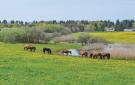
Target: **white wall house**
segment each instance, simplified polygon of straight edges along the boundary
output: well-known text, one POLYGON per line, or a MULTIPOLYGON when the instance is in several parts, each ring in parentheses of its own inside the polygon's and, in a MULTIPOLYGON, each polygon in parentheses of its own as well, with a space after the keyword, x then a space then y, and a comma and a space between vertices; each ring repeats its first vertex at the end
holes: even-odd
POLYGON ((135 32, 135 29, 124 29, 124 32, 135 32))
POLYGON ((107 28, 106 26, 105 31, 110 32, 114 32, 116 30, 113 28, 107 28))

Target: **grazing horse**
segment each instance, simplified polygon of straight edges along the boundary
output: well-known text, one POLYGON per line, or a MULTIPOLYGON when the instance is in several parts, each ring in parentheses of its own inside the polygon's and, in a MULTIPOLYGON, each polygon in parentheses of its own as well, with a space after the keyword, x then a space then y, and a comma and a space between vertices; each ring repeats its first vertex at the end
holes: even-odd
POLYGON ((52 54, 52 50, 49 48, 43 48, 43 53, 45 54, 47 50, 48 54, 52 54))
POLYGON ((24 48, 24 50, 28 50, 26 51, 30 50, 31 52, 35 52, 36 51, 36 47, 33 46, 29 44, 30 45, 25 45, 24 48))
POLYGON ((110 53, 101 53, 102 59, 105 59, 107 56, 107 59, 110 59, 110 53))
POLYGON ((33 46, 31 44, 28 44, 24 45, 24 50, 29 50, 27 49, 33 46))
POLYGON ((101 60, 102 58, 101 53, 90 53, 90 56, 88 57, 96 59, 99 57, 101 60))
POLYGON ((83 57, 88 57, 88 52, 82 52, 84 53, 80 52, 80 55, 83 57))
POLYGON ((88 57, 88 52, 84 51, 85 50, 80 50, 80 55, 83 57, 88 57))
POLYGON ((72 52, 65 48, 66 49, 62 50, 62 54, 64 54, 64 53, 68 56, 70 54, 72 54, 72 52))

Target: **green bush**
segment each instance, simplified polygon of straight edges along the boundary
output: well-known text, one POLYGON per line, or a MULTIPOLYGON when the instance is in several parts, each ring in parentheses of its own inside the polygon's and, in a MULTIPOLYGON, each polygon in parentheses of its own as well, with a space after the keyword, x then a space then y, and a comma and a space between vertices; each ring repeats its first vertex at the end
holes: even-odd
POLYGON ((20 29, 16 28, 10 28, 8 29, 4 29, 1 31, 0 32, 0 41, 3 42, 9 42, 13 43, 18 42, 25 43, 23 42, 34 43, 40 43, 40 41, 49 42, 49 39, 47 38, 51 38, 47 35, 48 34, 39 29, 33 28, 24 28, 20 29))

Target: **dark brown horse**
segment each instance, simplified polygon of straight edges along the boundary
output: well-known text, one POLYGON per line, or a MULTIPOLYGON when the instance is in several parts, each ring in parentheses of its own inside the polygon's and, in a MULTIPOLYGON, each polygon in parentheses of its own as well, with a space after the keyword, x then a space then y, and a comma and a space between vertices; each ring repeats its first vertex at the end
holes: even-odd
POLYGON ((104 58, 110 59, 111 56, 110 53, 101 53, 102 59, 106 59, 104 58))
POLYGON ((101 53, 90 53, 89 57, 95 59, 99 58, 102 59, 101 53))
POLYGON ((83 50, 80 50, 80 55, 83 57, 88 58, 88 52, 83 50))
POLYGON ((90 53, 89 57, 90 55, 90 58, 98 59, 97 58, 103 59, 108 58, 106 59, 110 59, 110 53, 96 52, 98 53, 90 53))
POLYGON ((24 50, 28 50, 26 51, 30 50, 31 52, 35 52, 36 51, 36 47, 35 47, 31 45, 25 45, 24 48, 24 50))
POLYGON ((88 58, 88 52, 85 52, 79 55, 83 56, 81 57, 85 57, 88 58))
POLYGON ((43 53, 46 54, 44 53, 48 52, 48 54, 52 54, 52 50, 49 48, 43 48, 43 53))
POLYGON ((66 54, 68 56, 70 54, 72 54, 72 52, 65 48, 66 49, 62 50, 62 54, 66 54))

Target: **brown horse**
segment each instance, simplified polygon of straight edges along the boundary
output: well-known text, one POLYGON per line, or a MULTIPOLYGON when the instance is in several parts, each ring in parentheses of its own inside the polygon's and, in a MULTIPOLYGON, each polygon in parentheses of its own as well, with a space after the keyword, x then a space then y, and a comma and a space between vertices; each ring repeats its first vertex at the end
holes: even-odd
POLYGON ((36 47, 33 46, 29 44, 28 44, 24 46, 24 50, 28 50, 26 51, 30 50, 31 52, 35 52, 36 51, 36 47))
POLYGON ((85 52, 79 55, 83 56, 81 57, 85 57, 88 58, 88 52, 85 52))
POLYGON ((110 59, 110 53, 101 53, 102 59, 106 59, 104 58, 110 59))
POLYGON ((69 54, 72 54, 72 52, 65 48, 64 51, 63 49, 61 53, 64 54, 66 54, 67 57, 69 54))
POLYGON ((93 52, 95 53, 90 53, 89 57, 95 59, 99 58, 102 59, 101 53, 93 52))
POLYGON ((83 58, 84 57, 88 58, 88 52, 84 51, 85 50, 80 50, 80 54, 83 58))

